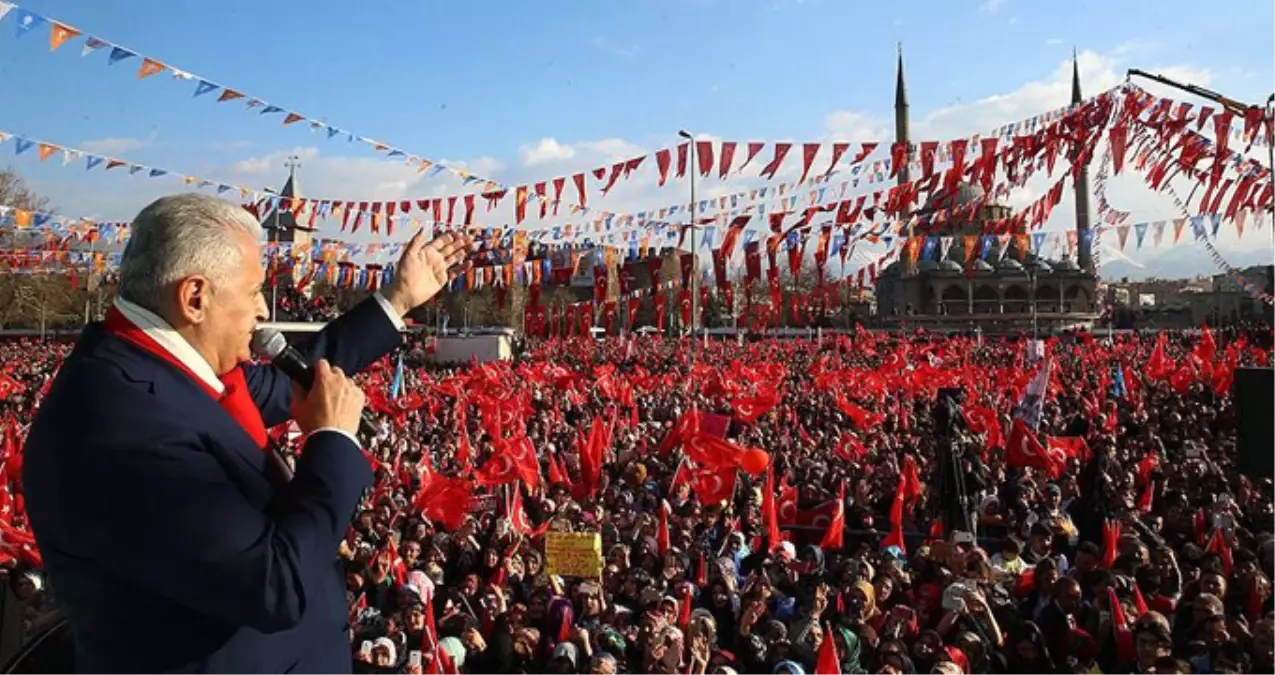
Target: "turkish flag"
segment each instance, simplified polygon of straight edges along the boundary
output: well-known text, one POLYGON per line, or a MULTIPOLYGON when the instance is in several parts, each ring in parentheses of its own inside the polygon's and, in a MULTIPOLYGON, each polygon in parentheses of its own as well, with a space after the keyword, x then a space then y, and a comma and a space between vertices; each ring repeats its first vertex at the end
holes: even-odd
POLYGON ((1061 450, 1045 448, 1021 419, 1015 418, 1006 446, 1006 466, 1032 467, 1044 471, 1051 478, 1060 477, 1065 467, 1065 458, 1061 450))

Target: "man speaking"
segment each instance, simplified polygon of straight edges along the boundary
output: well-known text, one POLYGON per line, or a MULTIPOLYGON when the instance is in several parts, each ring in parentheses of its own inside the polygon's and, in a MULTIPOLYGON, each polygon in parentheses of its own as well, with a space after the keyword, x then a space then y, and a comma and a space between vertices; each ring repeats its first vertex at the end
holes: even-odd
POLYGON ((316 380, 308 393, 296 389, 278 368, 247 365, 252 330, 266 317, 259 225, 242 207, 203 195, 183 194, 159 199, 139 212, 122 258, 116 301, 103 324, 88 326, 57 377, 32 426, 25 450, 23 481, 29 518, 60 606, 66 611, 76 644, 77 668, 88 671, 348 672, 351 667, 344 582, 335 553, 372 472, 355 438, 365 397, 349 377, 401 344, 402 315, 435 295, 448 280, 449 269, 464 260, 471 242, 464 236, 445 235, 427 243, 419 232, 406 246, 389 286, 328 325, 309 346, 316 380), (294 418, 305 437, 294 475, 268 447, 266 429, 294 418))

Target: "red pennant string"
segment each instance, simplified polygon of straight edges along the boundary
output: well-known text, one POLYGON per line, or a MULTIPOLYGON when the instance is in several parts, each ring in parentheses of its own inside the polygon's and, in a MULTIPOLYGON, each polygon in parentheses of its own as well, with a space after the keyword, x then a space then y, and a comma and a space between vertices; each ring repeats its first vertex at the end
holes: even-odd
POLYGON ((729 172, 732 164, 736 146, 736 142, 722 142, 721 147, 721 154, 719 166, 719 178, 725 178, 729 172))
POLYGON ((659 175, 657 185, 661 187, 665 184, 670 166, 671 162, 671 151, 667 149, 658 150, 656 154, 657 167, 659 175))
POLYGON ((792 143, 775 143, 775 154, 773 158, 760 172, 760 176, 767 179, 771 179, 778 170, 791 147, 792 143))

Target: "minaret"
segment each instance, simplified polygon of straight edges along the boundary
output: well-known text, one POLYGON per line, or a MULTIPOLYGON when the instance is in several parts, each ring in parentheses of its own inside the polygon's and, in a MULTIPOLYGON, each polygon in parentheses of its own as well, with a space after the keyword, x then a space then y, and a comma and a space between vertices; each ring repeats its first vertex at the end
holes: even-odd
MULTIPOLYGON (((909 108, 905 80, 903 59, 901 42, 898 48, 897 76, 895 98, 895 114, 896 142, 910 144, 909 125, 909 108)), ((908 182, 908 167, 906 163, 898 169, 898 185, 902 185, 908 182)), ((910 158, 911 153, 909 148, 908 157, 910 158)))
MULTIPOLYGON (((1094 274, 1091 243, 1087 236, 1091 228, 1089 182, 1087 163, 1078 170, 1074 186, 1078 258, 1077 264, 1085 273, 1094 274)), ((1082 99, 1078 66, 1078 59, 1073 49, 1073 74, 1071 103, 1075 105, 1081 103, 1082 99)), ((1072 162, 1078 161, 1077 153, 1073 153, 1072 162)))
MULTIPOLYGON (((896 168, 898 185, 901 186, 909 182, 908 162, 911 156, 909 125, 909 107, 905 81, 902 46, 899 42, 898 49, 895 101, 895 116, 896 142, 904 143, 908 148, 903 165, 896 168)), ((905 253, 902 262, 902 271, 904 276, 909 276, 916 273, 916 262, 905 253)), ((910 240, 912 233, 910 222, 906 234, 910 240)))

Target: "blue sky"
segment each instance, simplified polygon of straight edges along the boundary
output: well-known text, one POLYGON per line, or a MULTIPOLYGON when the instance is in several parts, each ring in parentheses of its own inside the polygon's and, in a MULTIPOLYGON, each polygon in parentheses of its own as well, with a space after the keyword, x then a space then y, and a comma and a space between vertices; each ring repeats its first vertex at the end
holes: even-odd
MULTIPOLYGON (((1073 46, 1081 50, 1084 78, 1108 87, 1129 67, 1158 68, 1193 78, 1243 101, 1263 101, 1275 82, 1271 2, 1029 2, 1025 0, 869 3, 827 0, 492 3, 383 1, 378 3, 161 0, 26 0, 19 5, 240 91, 431 158, 450 159, 510 184, 587 170, 622 157, 673 145, 679 127, 730 140, 866 140, 865 135, 890 133, 896 42, 903 41, 915 137, 937 139, 975 133, 1067 102, 1052 89, 1073 46)), ((260 187, 281 183, 284 156, 302 154, 301 185, 309 196, 397 198, 457 192, 448 181, 420 181, 368 149, 244 111, 241 102, 217 104, 212 96, 192 99, 194 85, 163 74, 138 82, 136 58, 108 68, 105 52, 81 58, 82 37, 49 54, 47 28, 16 39, 12 14, 0 27, 0 129, 193 174, 260 187)), ((33 152, 14 158, 11 143, 0 148, 0 165, 11 164, 48 194, 63 214, 127 219, 151 198, 182 185, 38 162, 33 152)), ((618 189, 605 208, 675 202, 677 194, 618 189)), ((1145 219, 1178 215, 1148 200, 1145 219)), ((1144 197, 1131 192, 1130 200, 1141 210, 1144 197)))

